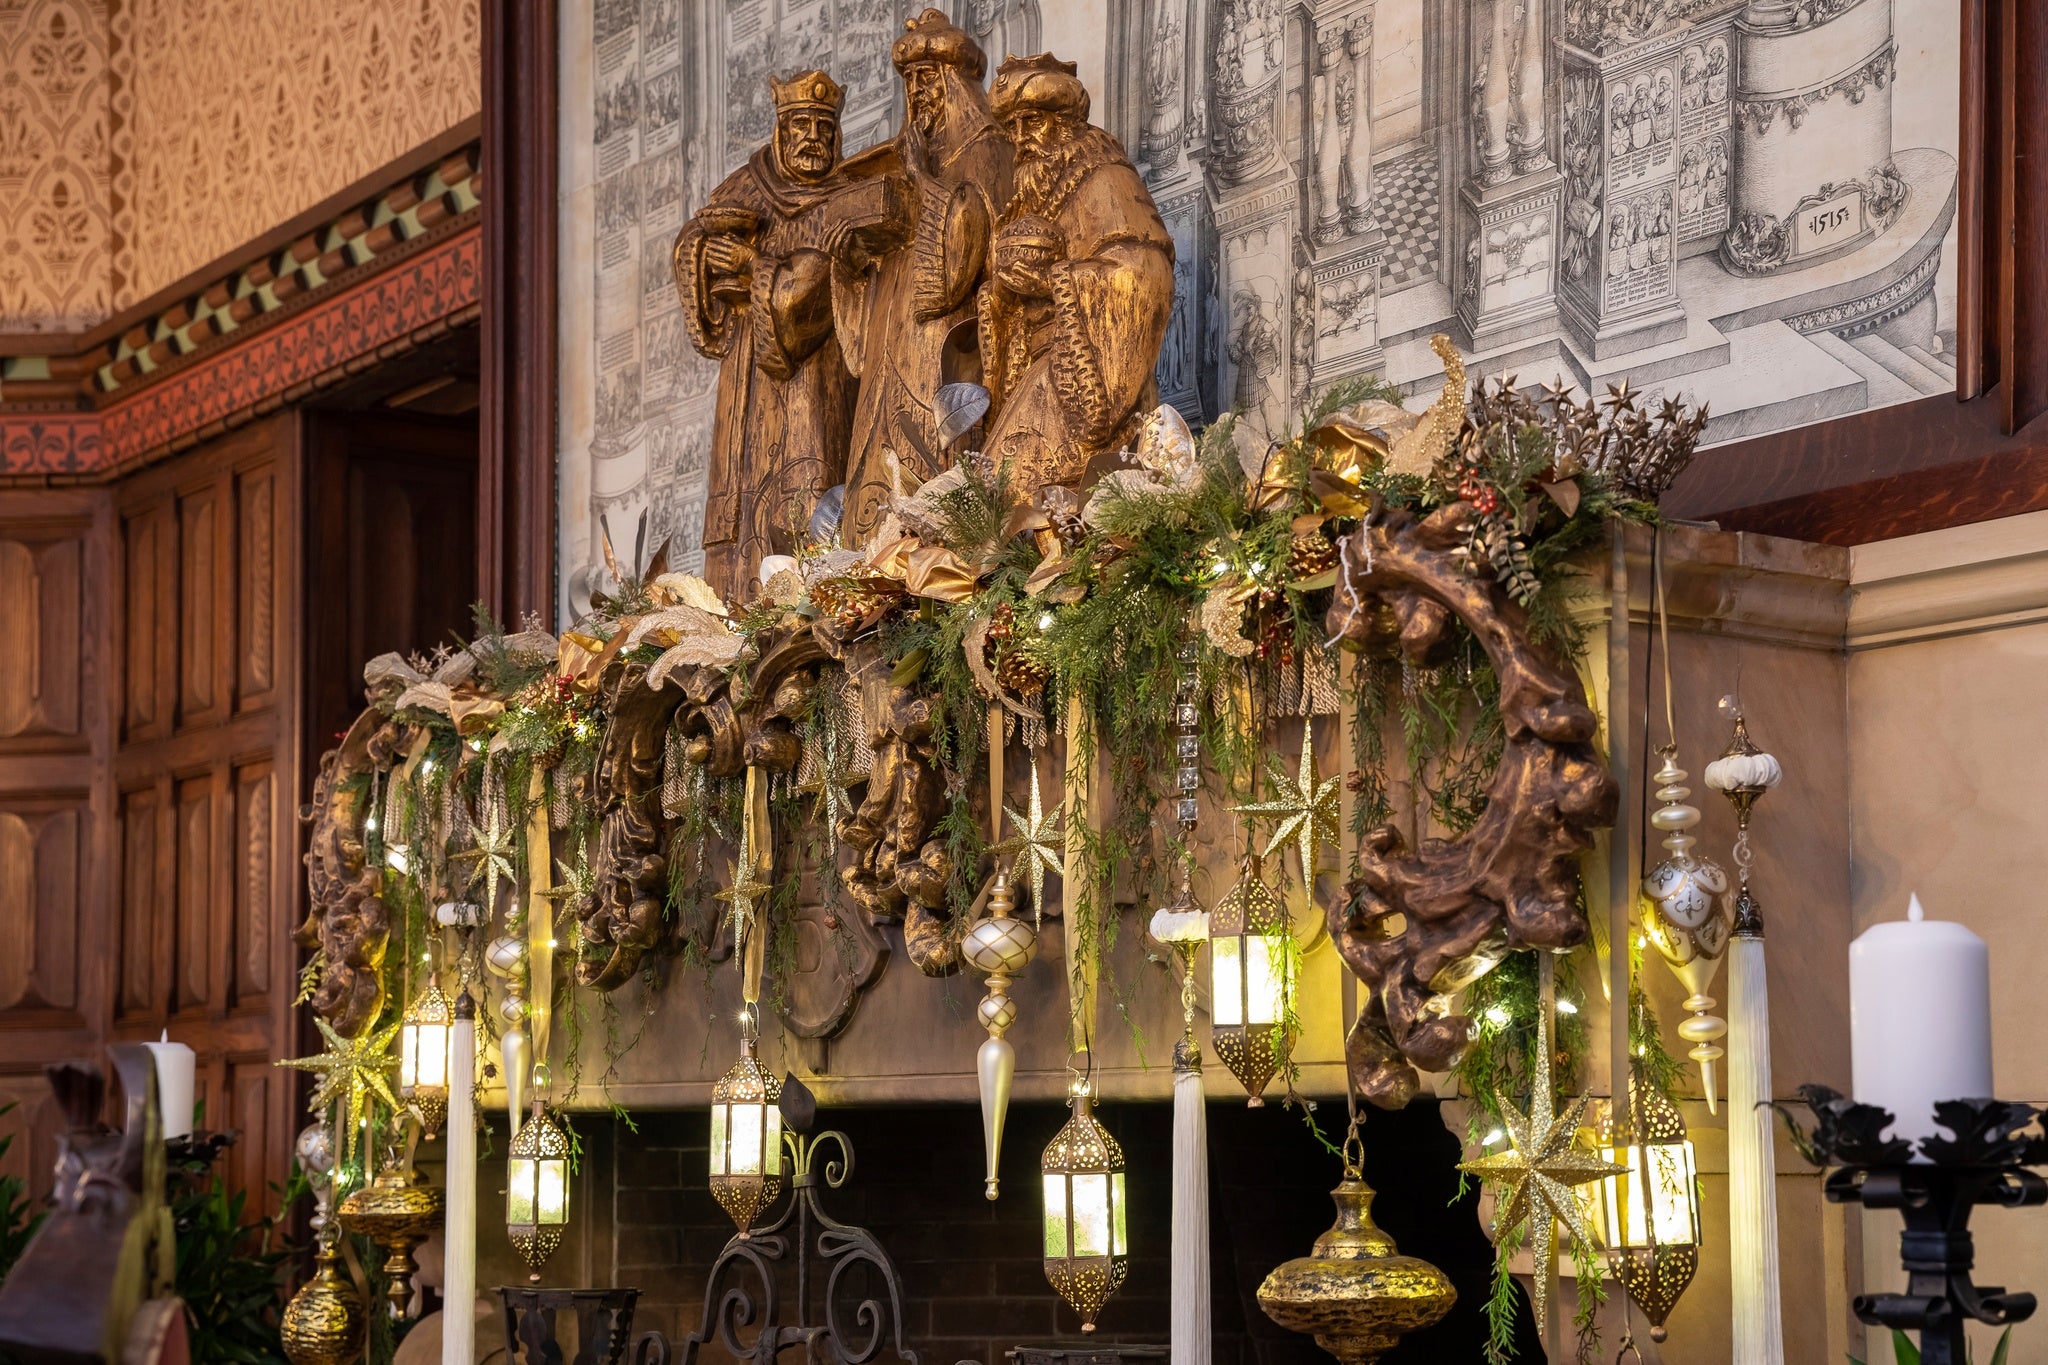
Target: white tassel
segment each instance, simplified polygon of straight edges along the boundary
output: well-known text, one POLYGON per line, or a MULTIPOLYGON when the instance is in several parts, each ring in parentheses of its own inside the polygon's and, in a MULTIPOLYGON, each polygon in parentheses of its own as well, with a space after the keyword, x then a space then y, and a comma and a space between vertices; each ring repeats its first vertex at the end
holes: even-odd
POLYGON ((1760 934, 1736 933, 1729 951, 1729 1008, 1731 1043, 1728 1064, 1731 1273, 1733 1290, 1732 1365, 1784 1365, 1779 1272, 1772 1111, 1763 1103, 1772 1098, 1770 1035, 1764 940, 1760 934))
POLYGON ((449 1098, 448 1105, 442 1365, 473 1365, 476 1291, 477 1163, 473 1095, 476 1044, 473 1000, 464 990, 449 1032, 449 1098))
POLYGON ((1212 1328, 1210 1277, 1209 1203, 1205 1103, 1198 1056, 1191 1066, 1184 1065, 1177 1046, 1175 1059, 1172 1211, 1170 1365, 1210 1365, 1212 1328))

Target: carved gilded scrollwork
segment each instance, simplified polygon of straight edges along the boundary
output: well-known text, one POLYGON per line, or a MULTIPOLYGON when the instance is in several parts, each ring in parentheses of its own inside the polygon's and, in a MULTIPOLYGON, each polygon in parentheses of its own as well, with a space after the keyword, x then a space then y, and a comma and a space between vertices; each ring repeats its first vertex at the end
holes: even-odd
POLYGON ((390 932, 390 915, 380 895, 380 871, 366 865, 364 827, 373 797, 372 773, 389 766, 399 749, 404 728, 371 710, 360 714, 339 748, 323 755, 316 781, 305 862, 309 896, 308 915, 293 935, 300 948, 319 951, 325 966, 310 1002, 313 1010, 345 1038, 357 1036, 376 1019, 383 1001, 380 971, 390 932))
POLYGON ((1454 1064, 1474 1035, 1474 1021, 1449 1011, 1447 998, 1518 949, 1564 950, 1584 942, 1591 931, 1577 904, 1578 856, 1591 846, 1593 830, 1613 824, 1620 790, 1592 747, 1598 724, 1576 675, 1530 639, 1527 618, 1492 577, 1470 573, 1455 552, 1468 543, 1471 507, 1457 502, 1419 520, 1404 509, 1370 519, 1345 545, 1329 625, 1358 647, 1396 649, 1411 662, 1428 663, 1453 643, 1453 618, 1473 632, 1498 675, 1505 744, 1480 821, 1457 839, 1426 838, 1413 850, 1391 823, 1366 834, 1357 877, 1327 912, 1329 931, 1346 962, 1370 989, 1370 999, 1346 1043, 1352 1085, 1376 1105, 1399 1108, 1419 1091, 1418 1069, 1441 1072, 1454 1064))

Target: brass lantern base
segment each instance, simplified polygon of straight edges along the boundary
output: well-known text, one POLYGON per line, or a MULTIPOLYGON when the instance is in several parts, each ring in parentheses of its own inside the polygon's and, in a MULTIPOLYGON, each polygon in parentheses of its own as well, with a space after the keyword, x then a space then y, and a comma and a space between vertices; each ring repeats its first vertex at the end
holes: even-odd
POLYGON ((441 1223, 445 1197, 440 1189, 422 1184, 393 1168, 379 1175, 371 1184, 348 1195, 338 1211, 344 1229, 368 1237, 388 1254, 382 1269, 388 1280, 387 1298, 393 1317, 402 1317, 412 1296, 413 1251, 441 1223))
POLYGON ((784 1184, 780 1173, 772 1175, 715 1175, 709 1178, 710 1190, 714 1198, 734 1221, 742 1237, 749 1237, 752 1226, 779 1197, 784 1184))
POLYGON ((1316 1343, 1346 1365, 1370 1365, 1396 1344, 1402 1335, 1439 1322, 1456 1300, 1456 1291, 1442 1271, 1421 1259, 1399 1255, 1393 1241, 1371 1221, 1370 1206, 1375 1191, 1349 1172, 1333 1193, 1338 1215, 1335 1225, 1317 1239, 1310 1256, 1287 1261, 1271 1273, 1258 1290, 1259 1303, 1269 1317, 1281 1326, 1313 1336, 1316 1343))
POLYGON ((282 1315, 280 1333, 285 1354, 293 1365, 346 1365, 361 1354, 365 1324, 364 1308, 351 1283, 338 1271, 339 1255, 331 1244, 324 1247, 317 1258, 318 1272, 291 1298, 282 1315))

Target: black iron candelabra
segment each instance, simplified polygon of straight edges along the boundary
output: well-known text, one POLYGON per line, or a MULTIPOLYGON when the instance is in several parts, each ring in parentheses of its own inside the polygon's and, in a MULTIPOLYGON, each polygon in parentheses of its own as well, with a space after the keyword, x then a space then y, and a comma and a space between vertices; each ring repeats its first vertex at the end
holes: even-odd
POLYGON ((1974 1246, 1968 1223, 1975 1206, 2026 1207, 2048 1203, 2048 1181, 2027 1167, 2048 1164, 2048 1142, 2035 1127, 2040 1112, 2028 1105, 1992 1099, 1943 1101, 1935 1106, 1935 1122, 1952 1136, 1923 1138, 1916 1144, 1886 1135, 1895 1116, 1883 1108, 1854 1102, 1825 1087, 1804 1085, 1798 1093, 1815 1120, 1809 1131, 1780 1106, 1801 1153, 1813 1164, 1830 1168, 1823 1187, 1828 1201, 1902 1212, 1901 1259, 1908 1278, 1906 1293, 1859 1294, 1851 1307, 1866 1325, 1920 1333, 1922 1365, 1966 1365, 1965 1323, 1972 1320, 1999 1327, 2027 1320, 2037 1307, 2034 1294, 1973 1283, 1974 1246))

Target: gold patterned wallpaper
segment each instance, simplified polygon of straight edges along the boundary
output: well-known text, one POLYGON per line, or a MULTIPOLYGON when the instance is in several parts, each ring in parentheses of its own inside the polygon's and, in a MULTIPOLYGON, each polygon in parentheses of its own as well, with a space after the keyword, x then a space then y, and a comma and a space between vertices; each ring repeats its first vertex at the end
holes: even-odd
POLYGON ((473 115, 480 109, 480 0, 0 0, 0 333, 76 332, 170 285, 473 115))
POLYGON ((0 332, 70 332, 92 325, 108 314, 111 291, 108 118, 108 16, 105 0, 0 0, 0 332))

